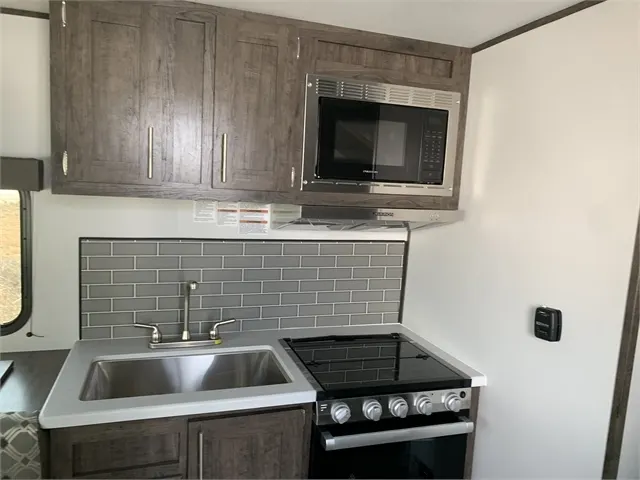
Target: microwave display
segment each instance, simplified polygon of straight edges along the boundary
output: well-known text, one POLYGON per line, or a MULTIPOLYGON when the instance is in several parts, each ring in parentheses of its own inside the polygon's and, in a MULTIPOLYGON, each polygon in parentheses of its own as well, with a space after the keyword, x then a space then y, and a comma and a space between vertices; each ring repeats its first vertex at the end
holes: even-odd
POLYGON ((460 93, 349 80, 343 80, 315 75, 307 75, 302 190, 408 194, 448 196, 452 192, 460 101, 460 93))

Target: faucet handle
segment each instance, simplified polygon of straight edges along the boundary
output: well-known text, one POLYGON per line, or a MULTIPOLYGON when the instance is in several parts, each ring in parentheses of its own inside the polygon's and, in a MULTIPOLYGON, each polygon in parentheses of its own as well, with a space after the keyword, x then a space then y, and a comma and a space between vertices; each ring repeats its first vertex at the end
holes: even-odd
POLYGON ((217 345, 218 344, 222 343, 222 340, 218 332, 218 327, 236 322, 236 319, 232 318, 230 319, 214 323, 212 327, 209 332, 209 336, 211 340, 215 341, 217 345))
POLYGON ((150 343, 155 344, 159 344, 162 340, 162 335, 157 325, 154 325, 142 323, 134 323, 133 326, 141 328, 150 329, 152 330, 150 343))

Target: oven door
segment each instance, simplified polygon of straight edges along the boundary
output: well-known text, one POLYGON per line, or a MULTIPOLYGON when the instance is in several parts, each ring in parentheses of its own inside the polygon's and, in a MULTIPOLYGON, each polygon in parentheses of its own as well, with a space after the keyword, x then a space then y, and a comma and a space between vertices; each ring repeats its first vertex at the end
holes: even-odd
POLYGON ((428 109, 325 97, 319 97, 319 122, 317 154, 315 175, 317 179, 360 181, 372 181, 406 183, 420 183, 422 166, 423 125, 428 109))
POLYGON ((463 478, 468 434, 473 431, 474 425, 468 418, 447 413, 423 417, 414 417, 406 419, 390 419, 377 422, 360 422, 352 425, 314 426, 310 471, 311 478, 330 478, 429 479, 436 478, 459 479, 463 478))

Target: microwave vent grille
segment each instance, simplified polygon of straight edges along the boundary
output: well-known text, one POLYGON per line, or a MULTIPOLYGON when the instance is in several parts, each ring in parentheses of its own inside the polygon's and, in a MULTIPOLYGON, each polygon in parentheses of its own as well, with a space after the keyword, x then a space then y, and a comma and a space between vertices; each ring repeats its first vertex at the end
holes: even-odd
POLYGON ((341 93, 339 82, 323 79, 318 79, 316 83, 316 93, 321 96, 325 96, 340 97, 341 93))
POLYGON ((382 86, 370 85, 365 86, 365 99, 370 101, 385 102, 387 99, 387 89, 382 86))
POLYGON ((449 109, 455 105, 454 93, 430 90, 422 88, 380 84, 370 84, 318 78, 316 82, 316 93, 320 96, 394 104, 420 107, 449 109))

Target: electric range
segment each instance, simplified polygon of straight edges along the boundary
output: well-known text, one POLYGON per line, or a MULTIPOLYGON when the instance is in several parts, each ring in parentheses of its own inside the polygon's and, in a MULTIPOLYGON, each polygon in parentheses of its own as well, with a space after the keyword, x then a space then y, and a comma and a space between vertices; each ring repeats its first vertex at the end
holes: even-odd
POLYGON ((463 478, 468 433, 473 432, 474 424, 467 418, 471 404, 471 379, 455 368, 439 359, 401 333, 377 335, 345 335, 282 340, 285 348, 317 391, 317 399, 314 409, 314 431, 311 454, 310 478, 463 478))

